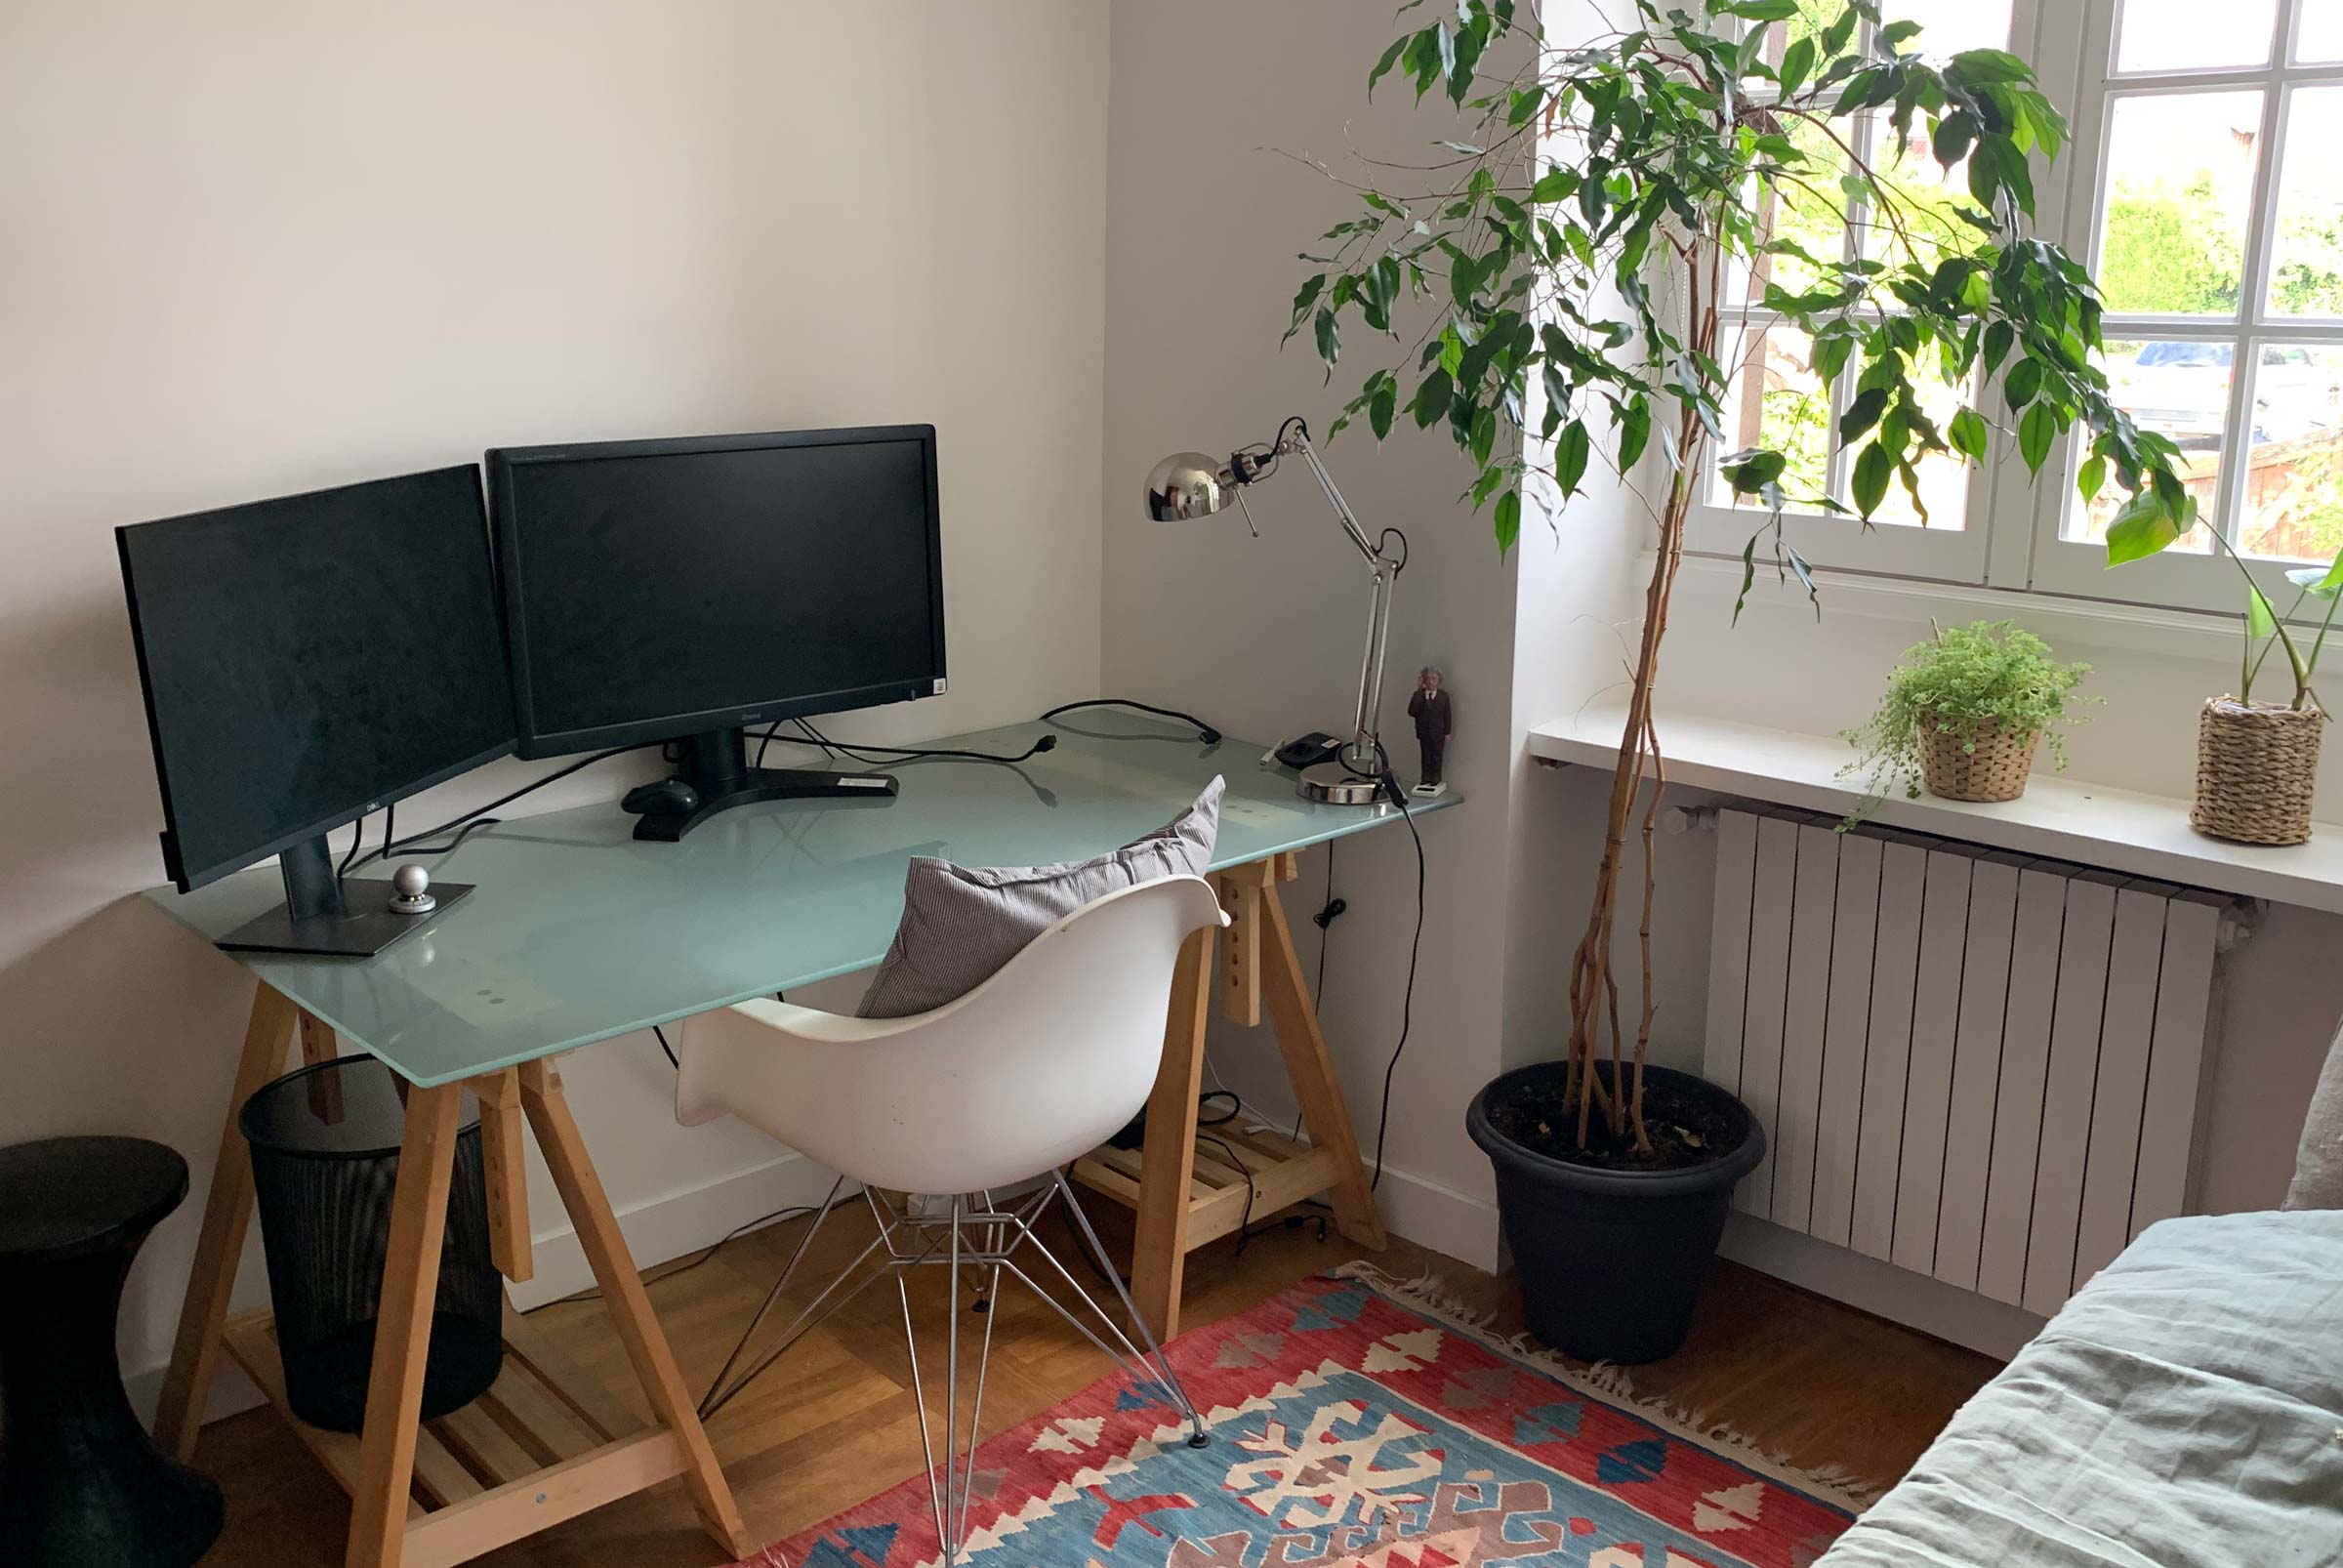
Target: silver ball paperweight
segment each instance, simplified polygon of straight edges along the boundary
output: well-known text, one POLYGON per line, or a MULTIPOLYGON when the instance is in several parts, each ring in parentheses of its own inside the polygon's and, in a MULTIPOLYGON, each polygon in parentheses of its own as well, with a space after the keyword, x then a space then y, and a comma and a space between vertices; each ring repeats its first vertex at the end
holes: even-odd
POLYGON ((410 863, 397 867, 391 878, 394 894, 388 906, 391 913, 403 915, 420 915, 430 913, 437 907, 437 898, 428 891, 431 880, 428 870, 419 864, 410 863))

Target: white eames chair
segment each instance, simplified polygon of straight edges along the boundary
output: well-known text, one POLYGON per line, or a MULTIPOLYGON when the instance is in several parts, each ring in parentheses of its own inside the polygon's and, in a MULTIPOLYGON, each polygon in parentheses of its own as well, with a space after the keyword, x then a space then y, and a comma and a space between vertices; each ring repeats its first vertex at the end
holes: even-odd
POLYGON ((934 1522, 947 1564, 960 1562, 994 1312, 987 1306, 965 1465, 957 1476, 960 1285, 964 1266, 987 1276, 981 1298, 993 1304, 1006 1268, 1109 1356, 1163 1390, 1190 1426, 1190 1445, 1206 1444, 1203 1424, 1084 1215, 1062 1169, 1128 1125, 1146 1103, 1157 1077, 1173 970, 1182 943, 1196 930, 1228 923, 1207 882, 1186 875, 1149 882, 1103 896, 1058 921, 974 990, 927 1013, 889 1019, 856 1019, 773 1001, 753 1001, 689 1019, 678 1046, 678 1120, 691 1126, 733 1114, 838 1174, 838 1180, 699 1408, 708 1418, 797 1341, 881 1276, 895 1275, 927 1461, 934 1522), (746 1371, 732 1374, 848 1180, 860 1184, 879 1233, 746 1371), (940 1485, 913 1328, 906 1271, 921 1264, 946 1267, 951 1282, 940 1485), (1032 1231, 1045 1209, 1057 1196, 1145 1346, 1143 1353, 1032 1231), (1028 1248, 1041 1272, 1089 1307, 1113 1343, 1028 1272, 1021 1259, 1028 1248), (897 1212, 884 1191, 943 1197, 934 1209, 897 1212), (1038 1189, 1001 1202, 993 1195, 1039 1179, 1038 1189))

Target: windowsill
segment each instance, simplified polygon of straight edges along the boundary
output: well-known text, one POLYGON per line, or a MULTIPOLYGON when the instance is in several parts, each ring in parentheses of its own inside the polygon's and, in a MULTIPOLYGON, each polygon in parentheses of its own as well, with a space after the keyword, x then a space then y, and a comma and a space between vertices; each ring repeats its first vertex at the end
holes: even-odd
MULTIPOLYGON (((2309 844, 2280 848, 2231 845, 2199 835, 2188 825, 2188 801, 2073 781, 2038 771, 2017 801, 1993 805, 1896 797, 1879 804, 1869 820, 1997 847, 2327 912, 2343 913, 2343 824, 2318 824, 2309 844)), ((1657 727, 1669 782, 1834 814, 1853 809, 1862 794, 1836 775, 1851 755, 1843 740, 1688 716, 1661 716, 1657 727)), ((1624 726, 1624 706, 1614 703, 1534 727, 1527 738, 1533 757, 1612 769, 1624 726)))
MULTIPOLYGON (((2059 648, 2086 646, 2234 665, 2241 633, 2237 615, 2085 598, 2043 591, 1996 588, 1815 567, 1824 625, 1836 613, 1911 623, 1917 640, 1931 621, 1949 623, 1990 619, 2014 619, 2059 648)), ((1741 589, 1744 568, 1738 558, 1686 554, 1671 602, 1727 620, 1741 589)), ((1794 614, 1812 624, 1816 608, 1798 581, 1779 582, 1769 561, 1761 560, 1744 613, 1794 614)), ((1646 550, 1638 559, 1637 581, 1647 580, 1655 554, 1646 550)))

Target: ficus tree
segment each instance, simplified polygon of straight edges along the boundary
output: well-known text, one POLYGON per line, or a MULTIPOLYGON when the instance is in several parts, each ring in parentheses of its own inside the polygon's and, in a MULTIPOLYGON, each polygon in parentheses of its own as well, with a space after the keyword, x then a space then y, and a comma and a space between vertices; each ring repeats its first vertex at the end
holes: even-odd
MULTIPOLYGON (((1811 370, 1824 387, 1852 371, 1855 381, 1832 433, 1853 451, 1849 501, 1866 523, 1897 485, 1925 521, 1922 463, 1983 461, 1999 436, 2037 472, 2073 427, 2086 426, 2090 446, 2078 475, 2086 497, 2114 483, 2126 497, 2111 536, 2125 553, 2165 541, 2195 520, 2176 468, 2177 447, 2137 427, 2110 399, 2101 350, 2101 302, 2087 269, 2057 246, 2032 234, 2035 161, 2056 158, 2067 123, 2016 56, 1975 48, 1938 61, 1921 53, 1918 26, 1881 18, 1878 0, 1613 0, 1626 25, 1567 47, 1550 44, 1534 6, 1516 0, 1414 0, 1366 82, 1411 84, 1418 100, 1441 94, 1468 127, 1416 166, 1366 163, 1364 179, 1318 166, 1357 191, 1356 214, 1328 229, 1294 301, 1290 337, 1306 333, 1332 379, 1346 344, 1389 341, 1330 433, 1363 421, 1379 440, 1402 423, 1441 428, 1470 460, 1466 493, 1509 551, 1522 527, 1526 495, 1558 532, 1599 462, 1643 495, 1656 536, 1600 862, 1570 975, 1569 1081, 1583 1147, 1591 1122, 1649 1149, 1644 1118, 1644 1064, 1656 1008, 1649 953, 1659 788, 1665 782, 1653 713, 1669 605, 1689 514, 1713 454, 1725 441, 1731 392, 1759 341, 1754 333, 1726 341, 1747 297, 1811 345, 1811 370), (1643 843, 1641 1008, 1629 1034, 1612 969, 1624 861, 1631 832, 1643 843)), ((1784 508, 1846 513, 1767 430, 1755 444, 1714 455, 1715 470, 1756 521, 1743 555, 1745 598, 1763 559, 1786 578, 1816 586, 1781 527, 1784 508)))

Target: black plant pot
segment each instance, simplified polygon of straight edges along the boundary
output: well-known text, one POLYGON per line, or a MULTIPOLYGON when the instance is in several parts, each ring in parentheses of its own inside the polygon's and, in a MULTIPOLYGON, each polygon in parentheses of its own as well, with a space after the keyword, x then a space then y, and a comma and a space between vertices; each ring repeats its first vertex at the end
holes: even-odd
POLYGON ((1693 1075, 1659 1067, 1647 1067, 1647 1089, 1664 1083, 1678 1093, 1710 1097, 1740 1119, 1746 1134, 1729 1152, 1700 1167, 1658 1173, 1609 1171, 1578 1166, 1534 1152, 1497 1130, 1488 1111, 1527 1086, 1563 1081, 1567 1064, 1555 1060, 1515 1069, 1487 1084, 1467 1109, 1467 1131, 1495 1166, 1502 1231, 1515 1260, 1530 1333, 1546 1345, 1582 1359, 1632 1364, 1663 1359, 1680 1348, 1723 1231, 1734 1185, 1764 1156, 1764 1133, 1738 1098, 1693 1075))

